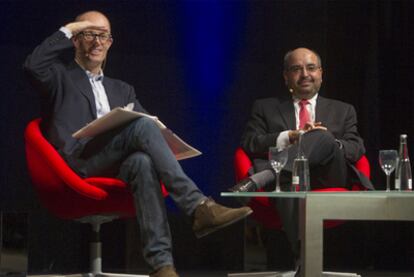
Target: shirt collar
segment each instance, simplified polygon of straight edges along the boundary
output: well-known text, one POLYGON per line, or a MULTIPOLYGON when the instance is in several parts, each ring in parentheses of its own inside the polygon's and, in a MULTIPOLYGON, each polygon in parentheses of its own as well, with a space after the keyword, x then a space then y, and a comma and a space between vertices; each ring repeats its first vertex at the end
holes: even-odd
POLYGON ((104 74, 103 73, 102 68, 98 74, 95 74, 86 69, 75 59, 75 61, 85 72, 90 80, 99 81, 103 81, 104 74))
POLYGON ((89 79, 91 79, 95 81, 103 81, 103 77, 104 77, 102 69, 98 74, 95 74, 87 70, 85 70, 86 73, 89 79))
MULTIPOLYGON (((317 105, 316 104, 316 102, 318 95, 318 93, 316 93, 312 98, 308 99, 309 103, 313 106, 317 105)), ((298 104, 302 99, 301 99, 294 97, 293 98, 294 104, 298 104)))

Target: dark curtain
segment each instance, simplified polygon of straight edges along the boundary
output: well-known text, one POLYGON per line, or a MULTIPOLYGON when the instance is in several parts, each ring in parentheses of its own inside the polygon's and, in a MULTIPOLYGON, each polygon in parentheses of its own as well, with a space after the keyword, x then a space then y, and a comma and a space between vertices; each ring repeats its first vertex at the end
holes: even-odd
MULTIPOLYGON (((135 85, 141 101, 147 109, 156 114, 183 138, 189 138, 192 143, 203 151, 215 142, 214 152, 207 151, 202 157, 182 163, 186 172, 215 197, 233 183, 232 155, 249 114, 253 99, 272 96, 287 96, 281 73, 283 55, 288 50, 301 46, 313 49, 320 53, 323 62, 324 79, 321 95, 354 104, 359 118, 359 130, 366 143, 367 155, 371 164, 374 186, 384 189, 385 176, 379 169, 377 157, 379 149, 397 149, 399 133, 408 133, 410 156, 414 157, 414 108, 412 93, 414 92, 413 62, 414 37, 412 13, 414 11, 414 1, 0 1, 0 84, 3 101, 0 102, 0 131, 3 136, 0 143, 0 206, 2 210, 24 210, 36 214, 31 225, 32 266, 33 270, 86 267, 83 257, 77 257, 80 248, 86 248, 86 244, 71 248, 72 236, 85 242, 84 233, 77 225, 59 222, 44 213, 31 186, 25 164, 23 132, 26 122, 39 115, 39 99, 26 82, 21 67, 26 55, 44 38, 72 19, 77 13, 96 8, 107 14, 112 21, 115 41, 105 73, 135 85), (228 85, 219 107, 212 106, 210 110, 222 112, 222 115, 213 122, 209 122, 207 113, 196 128, 187 125, 185 119, 198 113, 197 106, 186 100, 185 93, 197 93, 187 90, 185 54, 181 39, 184 27, 178 24, 177 10, 188 2, 192 5, 209 5, 210 2, 221 3, 236 7, 243 5, 244 20, 241 20, 235 58, 233 61, 232 76, 235 76, 228 85), (203 130, 203 123, 219 127, 212 137, 202 141, 191 141, 194 130, 203 130), (54 245, 49 254, 42 249, 42 244, 54 245), (64 257, 52 253, 58 253, 60 248, 68 249, 64 257), (75 257, 71 263, 66 262, 67 256, 75 257), (43 226, 51 226, 46 233, 43 226)), ((363 229, 370 236, 384 242, 365 245, 366 261, 361 266, 412 268, 414 263, 409 257, 413 251, 412 226, 410 224, 381 224, 363 229), (381 246, 396 256, 404 255, 404 259, 384 255, 381 246)), ((178 245, 187 239, 179 231, 174 237, 178 245)), ((193 263, 203 264, 194 249, 193 263)), ((178 258, 183 267, 189 266, 184 257, 178 258)), ((218 261, 209 266, 225 267, 218 261)))

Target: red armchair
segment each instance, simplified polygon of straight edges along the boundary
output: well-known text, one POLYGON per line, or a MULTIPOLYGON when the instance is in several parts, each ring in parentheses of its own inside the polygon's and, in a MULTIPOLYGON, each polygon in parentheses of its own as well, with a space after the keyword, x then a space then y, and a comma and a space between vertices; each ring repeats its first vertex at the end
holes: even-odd
MULTIPOLYGON (((269 198, 263 197, 252 197, 248 204, 252 208, 253 212, 252 217, 258 222, 262 224, 267 228, 272 229, 281 229, 282 225, 279 215, 273 203, 269 202, 269 198)), ((251 160, 242 148, 237 148, 234 157, 234 165, 236 181, 237 182, 248 177, 249 176, 248 172, 252 165, 251 160)), ((358 170, 368 178, 370 178, 370 165, 365 155, 364 157, 363 155, 355 165, 358 170)), ((312 191, 348 191, 347 189, 338 187, 338 188, 332 187, 334 188, 329 188, 314 190, 312 191)), ((325 227, 333 227, 339 224, 342 221, 325 221, 325 227)), ((366 190, 358 184, 352 185, 352 190, 366 190)))
MULTIPOLYGON (((117 218, 135 217, 135 209, 132 195, 124 182, 118 179, 98 177, 88 178, 81 178, 70 168, 55 149, 43 136, 40 129, 40 119, 35 119, 28 124, 25 131, 26 158, 29 171, 35 189, 41 202, 51 213, 60 218, 76 220, 83 223, 90 223, 95 233, 95 238, 99 238, 99 232, 101 224, 117 218)), ((107 276, 110 274, 102 273, 101 243, 99 239, 90 244, 90 271, 89 276, 107 276)), ((165 189, 166 188, 162 187, 164 196, 168 195, 165 189)))

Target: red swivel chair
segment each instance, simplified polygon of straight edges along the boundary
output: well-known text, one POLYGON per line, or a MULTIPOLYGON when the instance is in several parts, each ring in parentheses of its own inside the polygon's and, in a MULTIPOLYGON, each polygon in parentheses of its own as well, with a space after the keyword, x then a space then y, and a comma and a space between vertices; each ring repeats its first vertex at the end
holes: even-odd
MULTIPOLYGON (((82 276, 130 276, 132 275, 102 273, 101 243, 99 239, 100 225, 118 218, 135 217, 135 212, 134 201, 131 193, 124 182, 118 179, 101 177, 85 178, 79 177, 66 163, 55 149, 43 136, 39 127, 41 119, 35 119, 28 124, 25 131, 26 156, 29 172, 36 191, 41 202, 51 213, 60 218, 65 219, 69 219, 91 224, 94 234, 95 241, 90 243, 90 273, 82 274, 82 276)), ((162 185, 163 196, 167 196, 167 192, 162 185)), ((145 275, 133 275, 136 276, 147 276, 145 275)))
MULTIPOLYGON (((252 218, 254 219, 268 229, 281 229, 282 225, 279 215, 273 203, 266 197, 252 197, 248 204, 253 210, 252 218)), ((252 165, 251 160, 242 148, 237 148, 234 157, 234 163, 236 182, 246 178, 250 175, 248 173, 252 165)), ((370 165, 365 155, 360 158, 355 165, 358 170, 368 178, 370 178, 370 165)), ((349 189, 337 187, 332 188, 318 189, 312 191, 325 191, 329 192, 338 191, 347 191, 349 189)), ((338 220, 333 220, 324 222, 324 226, 328 228, 336 226, 342 222, 338 220)), ((365 190, 365 188, 358 184, 354 184, 350 187, 352 191, 365 190)))

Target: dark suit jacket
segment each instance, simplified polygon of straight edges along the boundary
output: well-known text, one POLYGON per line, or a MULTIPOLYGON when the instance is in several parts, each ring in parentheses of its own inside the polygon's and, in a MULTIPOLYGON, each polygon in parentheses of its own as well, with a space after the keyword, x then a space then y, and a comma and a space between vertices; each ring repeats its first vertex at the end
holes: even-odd
MULTIPOLYGON (((241 139, 241 145, 250 156, 258 162, 263 159, 267 159, 267 151, 270 146, 275 146, 277 138, 282 131, 291 130, 296 130, 296 122, 293 101, 291 100, 280 101, 276 98, 268 98, 255 101, 252 110, 251 115, 241 139)), ((320 121, 333 135, 343 146, 344 155, 350 166, 358 161, 365 152, 363 141, 357 130, 357 118, 355 110, 352 105, 339 101, 318 96, 316 106, 316 122, 320 121)))
MULTIPOLYGON (((42 105, 42 130, 46 137, 64 157, 78 157, 81 153, 85 145, 90 139, 86 138, 80 140, 72 138, 72 134, 79 129, 96 118, 96 109, 95 100, 89 80, 85 72, 79 65, 74 62, 66 64, 62 61, 60 57, 65 50, 73 48, 73 43, 60 31, 58 31, 41 43, 25 61, 24 68, 30 79, 41 95, 42 105)), ((137 100, 133 87, 127 83, 104 76, 103 83, 111 109, 118 107, 122 107, 132 102, 135 104, 134 110, 142 112, 146 112, 137 100)))

